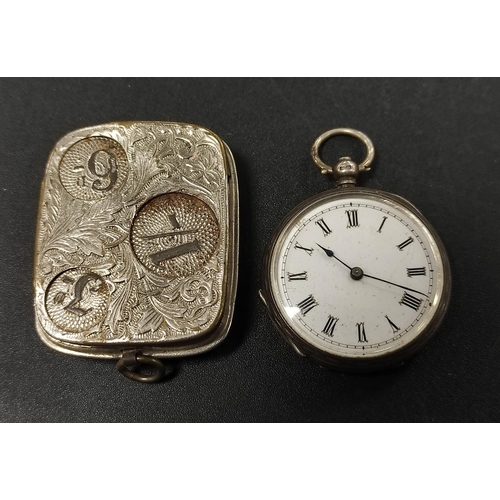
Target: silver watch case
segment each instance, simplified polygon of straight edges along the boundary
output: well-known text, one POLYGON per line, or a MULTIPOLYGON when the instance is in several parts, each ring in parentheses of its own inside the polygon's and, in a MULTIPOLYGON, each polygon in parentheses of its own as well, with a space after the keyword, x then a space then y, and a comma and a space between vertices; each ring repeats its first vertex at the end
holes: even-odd
POLYGON ((397 195, 367 188, 355 187, 342 187, 323 192, 304 201, 293 209, 276 228, 266 249, 262 269, 262 288, 259 294, 270 315, 271 320, 284 339, 301 355, 307 357, 324 367, 344 371, 362 372, 379 370, 399 366, 424 346, 436 331, 444 318, 450 300, 451 290, 451 274, 449 262, 445 249, 437 233, 417 208, 405 199, 397 195), (443 265, 443 273, 436 277, 439 294, 435 311, 431 319, 420 327, 419 333, 412 341, 393 351, 368 358, 342 356, 324 351, 310 344, 300 337, 286 321, 276 297, 277 276, 274 271, 277 252, 289 228, 299 221, 303 212, 325 202, 340 200, 361 195, 368 199, 375 199, 389 204, 393 204, 407 213, 411 214, 430 235, 431 251, 439 255, 443 265))

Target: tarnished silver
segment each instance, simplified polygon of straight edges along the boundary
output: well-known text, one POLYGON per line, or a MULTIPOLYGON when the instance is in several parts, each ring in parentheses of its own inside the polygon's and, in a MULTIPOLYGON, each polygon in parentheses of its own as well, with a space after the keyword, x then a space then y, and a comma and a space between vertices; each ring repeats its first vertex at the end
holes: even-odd
POLYGON ((36 246, 34 287, 37 329, 43 341, 57 350, 78 355, 105 358, 119 358, 130 349, 139 350, 140 356, 165 357, 199 354, 218 345, 227 335, 233 315, 237 278, 238 234, 238 192, 235 166, 231 152, 225 143, 211 131, 195 125, 163 122, 128 122, 94 126, 72 132, 58 142, 49 158, 41 194, 36 246))
POLYGON ((333 174, 337 186, 341 186, 356 185, 356 180, 359 172, 369 171, 375 155, 375 151, 373 143, 367 135, 354 129, 346 128, 337 128, 328 131, 320 135, 315 141, 311 149, 311 155, 314 162, 320 169, 322 174, 333 174), (348 135, 359 139, 364 145, 366 149, 366 157, 359 165, 349 157, 341 157, 337 163, 333 166, 326 164, 320 157, 319 151, 322 145, 329 139, 339 135, 348 135))
MULTIPOLYGON (((397 367, 414 354, 431 338, 443 320, 449 304, 451 293, 451 271, 446 251, 437 233, 418 209, 408 201, 397 195, 367 188, 354 187, 358 171, 369 170, 374 157, 374 146, 370 139, 364 134, 356 130, 343 128, 331 130, 323 134, 314 142, 311 153, 314 162, 321 170, 323 174, 332 173, 336 181, 336 188, 310 197, 294 208, 279 225, 274 232, 264 254, 262 270, 262 288, 259 292, 259 296, 268 310, 272 321, 280 334, 294 349, 297 353, 310 359, 324 367, 346 371, 369 371, 397 367), (326 350, 317 343, 310 342, 295 330, 289 318, 291 314, 289 304, 283 303, 279 290, 279 283, 284 273, 284 265, 280 257, 280 253, 290 239, 291 233, 299 234, 306 218, 305 213, 319 212, 329 203, 347 204, 353 199, 361 199, 367 204, 377 202, 401 212, 426 235, 429 251, 440 265, 434 271, 434 290, 432 298, 432 313, 419 323, 412 340, 393 349, 383 347, 380 352, 369 356, 355 355, 351 356, 326 350), (341 158, 336 166, 330 167, 319 158, 319 148, 324 141, 333 136, 344 134, 354 136, 366 144, 367 156, 359 166, 348 157, 341 158)), ((349 276, 355 281, 363 279, 363 270, 359 267, 351 267, 349 276)), ((304 251, 311 255, 314 249, 299 246, 297 251, 304 251)), ((363 338, 358 342, 367 342, 363 329, 363 338)), ((318 238, 323 238, 318 227, 318 238)), ((384 218, 378 232, 383 228, 384 218)), ((308 297, 313 307, 312 296, 308 297)), ((302 283, 310 283, 306 279, 302 283)), ((305 298, 308 292, 304 292, 305 298)))
POLYGON ((152 356, 143 355, 140 350, 131 350, 129 351, 125 351, 117 364, 117 370, 129 379, 136 381, 148 383, 153 383, 161 381, 165 376, 165 366, 159 359, 152 356), (150 373, 141 373, 140 369, 149 368, 150 373))

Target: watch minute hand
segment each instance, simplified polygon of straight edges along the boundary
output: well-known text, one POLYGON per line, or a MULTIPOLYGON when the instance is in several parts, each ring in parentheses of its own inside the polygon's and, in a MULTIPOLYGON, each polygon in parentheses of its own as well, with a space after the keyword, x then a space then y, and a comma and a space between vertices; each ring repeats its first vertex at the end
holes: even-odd
POLYGON ((408 287, 391 282, 383 279, 366 274, 363 274, 363 276, 369 278, 373 279, 390 284, 412 292, 417 293, 426 297, 428 297, 428 295, 427 294, 408 287))

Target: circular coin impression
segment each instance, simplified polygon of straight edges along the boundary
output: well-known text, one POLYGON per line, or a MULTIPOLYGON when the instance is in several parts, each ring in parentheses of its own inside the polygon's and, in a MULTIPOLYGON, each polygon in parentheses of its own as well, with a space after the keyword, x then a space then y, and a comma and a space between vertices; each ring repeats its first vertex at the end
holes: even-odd
POLYGON ((73 197, 87 201, 101 199, 118 190, 126 179, 128 162, 125 151, 119 143, 112 139, 105 137, 91 137, 81 140, 70 146, 63 156, 59 168, 61 182, 65 188, 73 197))
POLYGON ((105 319, 108 310, 109 294, 109 289, 105 281, 102 277, 86 268, 80 267, 65 271, 56 277, 50 284, 46 293, 46 309, 50 318, 56 326, 66 332, 75 333, 87 331, 105 319))
POLYGON ((211 208, 204 202, 197 197, 181 193, 171 193, 158 196, 146 203, 140 210, 132 225, 131 234, 132 247, 139 261, 148 269, 159 275, 174 278, 193 274, 211 258, 217 246, 220 232, 217 219, 211 208))

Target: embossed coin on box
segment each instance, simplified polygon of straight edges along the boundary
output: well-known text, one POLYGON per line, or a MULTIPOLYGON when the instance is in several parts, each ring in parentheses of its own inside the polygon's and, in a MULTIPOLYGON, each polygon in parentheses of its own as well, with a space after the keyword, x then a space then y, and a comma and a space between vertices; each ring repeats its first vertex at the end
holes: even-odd
POLYGON ((227 145, 213 132, 195 125, 161 122, 128 122, 88 127, 68 134, 57 143, 49 159, 42 187, 38 221, 35 262, 35 305, 38 333, 47 345, 62 352, 83 356, 118 359, 118 369, 131 379, 152 382, 162 379, 165 369, 159 358, 193 355, 212 349, 227 336, 232 320, 237 280, 238 236, 238 186, 233 156, 227 145))

